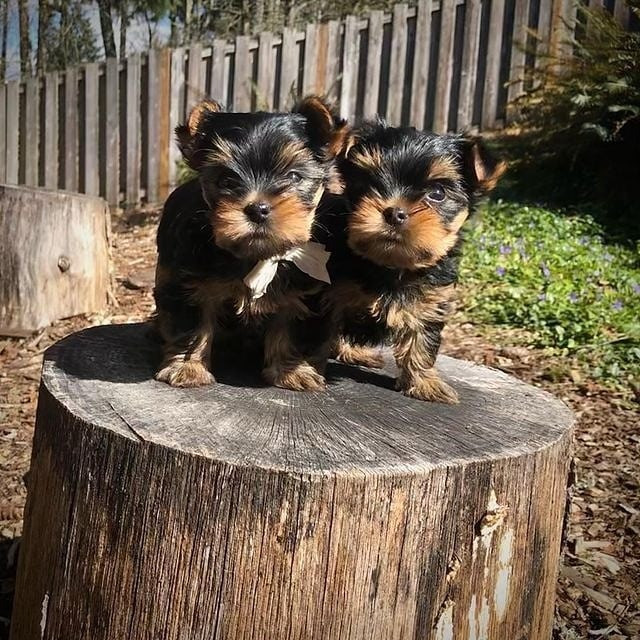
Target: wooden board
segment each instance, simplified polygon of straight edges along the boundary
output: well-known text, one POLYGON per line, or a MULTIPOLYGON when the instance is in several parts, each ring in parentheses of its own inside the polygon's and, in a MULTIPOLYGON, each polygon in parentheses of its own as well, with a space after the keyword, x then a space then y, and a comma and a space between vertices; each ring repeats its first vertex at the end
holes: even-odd
MULTIPOLYGON (((180 152, 175 141, 175 128, 183 122, 184 114, 184 86, 185 82, 184 69, 184 48, 177 48, 172 50, 171 55, 171 78, 170 85, 171 89, 170 98, 169 133, 168 132, 170 142, 169 153, 169 179, 171 188, 176 185, 178 170, 178 163, 181 157, 180 152)), ((214 41, 214 53, 216 44, 214 41)))
POLYGON ((79 147, 78 140, 78 77, 77 68, 66 69, 65 76, 65 95, 64 106, 65 110, 64 127, 65 133, 64 138, 65 160, 64 185, 66 190, 77 192, 79 187, 78 174, 79 169, 78 156, 79 147))
POLYGON ((407 40, 407 4, 400 3, 393 6, 392 30, 392 36, 387 107, 387 118, 390 124, 397 126, 401 124, 402 107, 404 90, 407 40))
POLYGON ((319 89, 316 82, 317 81, 316 74, 318 54, 318 40, 317 36, 319 26, 315 24, 308 24, 305 28, 304 51, 303 81, 302 92, 304 96, 318 93, 319 89))
MULTIPOLYGON (((210 80, 210 94, 213 99, 221 103, 223 107, 227 107, 227 86, 225 82, 225 55, 226 41, 219 39, 215 39, 212 46, 212 60, 210 80)), ((173 76, 173 66, 172 68, 172 78, 173 76)))
POLYGON ((106 61, 105 77, 105 117, 104 121, 105 133, 105 192, 108 203, 112 206, 117 206, 120 201, 120 64, 116 58, 111 58, 106 61))
POLYGON ((45 110, 46 116, 44 124, 45 135, 44 154, 44 187, 55 190, 58 186, 59 160, 59 73, 55 71, 45 74, 45 110))
POLYGON ((504 2, 492 2, 489 21, 489 30, 486 60, 486 69, 482 108, 481 127, 486 130, 495 127, 498 115, 497 113, 499 89, 501 54, 504 13, 504 2))
POLYGON ((432 4, 431 0, 419 0, 417 7, 414 61, 412 79, 411 111, 410 120, 411 125, 419 129, 423 129, 425 125, 426 102, 428 83, 430 59, 432 4))
POLYGON ((141 81, 141 65, 140 54, 135 53, 127 57, 126 86, 126 201, 127 206, 134 206, 138 204, 140 199, 141 147, 140 115, 141 81))
POLYGON ((282 36, 281 65, 279 101, 278 110, 285 111, 290 109, 298 92, 297 82, 298 78, 298 73, 299 51, 296 39, 296 32, 294 29, 284 28, 282 36))
POLYGON ((275 55, 273 44, 273 35, 268 32, 264 32, 259 35, 258 66, 257 91, 257 98, 258 110, 264 110, 269 111, 273 109, 274 103, 274 89, 275 81, 273 72, 275 55))
POLYGON ((148 52, 147 75, 147 85, 148 89, 147 104, 147 141, 145 157, 147 181, 147 201, 153 203, 158 202, 160 157, 162 152, 160 131, 163 127, 160 116, 160 99, 162 91, 162 83, 164 79, 160 71, 161 59, 161 50, 153 49, 148 52))
POLYGON ((453 54, 456 8, 456 0, 441 0, 441 21, 437 72, 436 77, 436 92, 434 108, 433 128, 436 133, 446 133, 449 129, 448 122, 450 106, 453 65, 453 54))
POLYGON ((6 161, 7 147, 6 128, 7 124, 6 119, 6 83, 0 83, 0 183, 2 184, 6 183, 6 161))
POLYGON ((467 131, 473 123, 473 110, 477 76, 478 56, 480 34, 481 0, 466 0, 463 49, 462 58, 458 108, 456 127, 458 131, 467 131))
POLYGON ((108 243, 108 208, 103 200, 77 194, 19 187, 0 186, 0 315, 0 333, 7 330, 33 331, 48 325, 55 320, 82 313, 100 311, 106 306, 108 289, 110 285, 108 243))
POLYGON ((358 73, 359 51, 359 19, 355 16, 350 15, 346 17, 344 24, 344 38, 342 64, 342 72, 340 84, 340 113, 341 117, 351 121, 355 120, 356 106, 358 73))
POLYGON ((248 36, 237 36, 235 42, 234 91, 234 110, 241 112, 250 112, 251 106, 253 89, 252 80, 252 74, 253 66, 249 47, 251 38, 248 36))
POLYGON ((96 196, 100 194, 99 171, 99 125, 98 121, 99 113, 99 63, 91 63, 84 66, 84 88, 85 92, 84 127, 84 193, 96 196))
POLYGON ((256 375, 233 368, 238 353, 215 368, 219 384, 201 389, 175 389, 152 379, 159 352, 143 325, 98 326, 65 339, 45 353, 11 640, 54 640, 83 637, 99 640, 118 638, 320 640, 419 640, 516 638, 523 628, 532 640, 551 636, 573 417, 569 409, 548 394, 497 371, 444 357, 438 359, 441 372, 459 390, 461 405, 447 406, 406 398, 394 390, 393 367, 374 372, 332 363, 328 369, 330 384, 327 392, 301 393, 263 386, 256 375))
POLYGON ((17 184, 19 175, 19 112, 20 108, 19 99, 19 93, 20 85, 17 80, 6 83, 6 182, 9 184, 17 184))
POLYGON ((25 84, 25 143, 24 150, 25 154, 24 158, 25 162, 25 184, 31 186, 37 186, 39 177, 39 164, 40 152, 39 143, 40 121, 40 82, 39 78, 30 78, 25 84))
POLYGON ((202 47, 200 44, 191 44, 188 50, 188 73, 186 85, 186 107, 188 111, 196 104, 204 98, 204 88, 202 84, 203 73, 202 47))
POLYGON ((363 105, 363 117, 366 119, 371 119, 377 116, 380 87, 380 74, 382 50, 383 38, 383 23, 384 13, 381 11, 372 11, 369 15, 368 23, 366 68, 364 100, 363 105))
POLYGON ((340 22, 333 20, 327 23, 326 30, 326 50, 325 67, 324 92, 328 99, 334 102, 338 100, 339 96, 338 90, 340 86, 340 22))

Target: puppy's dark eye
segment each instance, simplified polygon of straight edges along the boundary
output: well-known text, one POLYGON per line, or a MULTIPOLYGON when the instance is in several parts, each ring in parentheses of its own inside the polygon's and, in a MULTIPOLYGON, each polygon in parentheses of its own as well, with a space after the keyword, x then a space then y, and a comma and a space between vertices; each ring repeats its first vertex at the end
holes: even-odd
POLYGON ((299 172, 295 171, 290 171, 287 176, 290 182, 294 183, 295 184, 299 183, 302 179, 302 176, 299 172))
POLYGON ((232 176, 223 174, 218 178, 216 183, 219 188, 224 189, 231 189, 235 186, 236 182, 232 176))
POLYGON ((434 202, 440 202, 444 201, 446 195, 443 187, 438 184, 434 184, 428 188, 426 195, 427 199, 434 202))

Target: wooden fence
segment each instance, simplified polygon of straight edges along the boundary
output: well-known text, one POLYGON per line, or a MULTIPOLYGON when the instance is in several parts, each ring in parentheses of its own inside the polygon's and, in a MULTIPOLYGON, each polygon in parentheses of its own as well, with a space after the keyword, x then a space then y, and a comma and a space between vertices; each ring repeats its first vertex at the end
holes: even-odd
MULTIPOLYGON (((507 103, 521 92, 523 67, 537 65, 549 48, 561 54, 575 10, 572 0, 420 0, 415 7, 397 3, 390 15, 377 10, 364 17, 347 16, 344 21, 308 25, 304 31, 285 29, 281 36, 263 32, 256 37, 238 36, 233 42, 223 39, 184 48, 152 50, 147 54, 134 54, 121 61, 111 59, 0 86, 0 182, 72 190, 105 197, 112 206, 162 201, 177 178, 179 153, 173 141, 173 130, 196 100, 207 94, 238 111, 289 109, 295 96, 311 93, 325 94, 338 104, 342 115, 355 121, 380 114, 395 124, 409 124, 439 132, 471 129, 484 130, 499 127, 505 119, 507 103)), ((604 5, 626 26, 631 18, 624 0, 605 0, 604 5)), ((602 4, 602 0, 588 0, 591 5, 602 4)))

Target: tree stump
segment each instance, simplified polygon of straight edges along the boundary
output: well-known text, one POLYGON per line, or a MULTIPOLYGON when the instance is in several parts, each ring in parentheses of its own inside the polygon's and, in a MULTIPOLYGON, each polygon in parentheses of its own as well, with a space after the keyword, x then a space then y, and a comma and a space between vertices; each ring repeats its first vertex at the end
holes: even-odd
POLYGON ((82 313, 102 310, 106 305, 110 283, 108 234, 109 210, 105 200, 73 193, 0 185, 0 317, 0 333, 28 333, 48 325, 58 319, 82 313))
POLYGON ((258 375, 216 365, 217 385, 195 389, 175 389, 152 379, 160 354, 143 324, 95 327, 68 337, 47 351, 43 369, 11 640, 159 640, 304 640, 543 639, 550 638, 567 482, 572 413, 556 398, 500 372, 443 356, 438 367, 461 395, 458 407, 411 400, 393 390, 393 367, 376 372, 330 363, 327 392, 299 393, 263 386, 258 375))

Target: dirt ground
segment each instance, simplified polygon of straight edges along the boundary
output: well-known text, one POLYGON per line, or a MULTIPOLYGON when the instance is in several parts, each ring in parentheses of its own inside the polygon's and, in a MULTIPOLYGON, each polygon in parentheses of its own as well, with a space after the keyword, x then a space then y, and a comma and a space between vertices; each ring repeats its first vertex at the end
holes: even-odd
MULTIPOLYGON (((582 378, 574 371, 568 378, 558 373, 572 369, 535 349, 522 346, 521 333, 485 329, 457 320, 447 330, 444 353, 493 366, 548 390, 564 400, 576 412, 575 461, 567 542, 557 589, 556 639, 569 640, 592 638, 640 639, 640 430, 638 404, 582 378)), ((149 211, 131 215, 114 222, 115 296, 106 313, 67 319, 24 339, 0 338, 0 639, 7 637, 17 556, 26 494, 23 478, 28 469, 41 363, 44 349, 67 334, 87 326, 144 320, 152 310, 151 291, 155 258, 154 236, 158 213, 149 211)))

